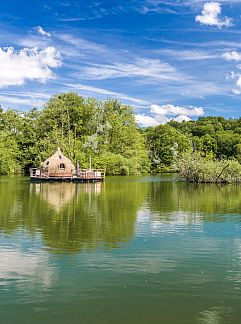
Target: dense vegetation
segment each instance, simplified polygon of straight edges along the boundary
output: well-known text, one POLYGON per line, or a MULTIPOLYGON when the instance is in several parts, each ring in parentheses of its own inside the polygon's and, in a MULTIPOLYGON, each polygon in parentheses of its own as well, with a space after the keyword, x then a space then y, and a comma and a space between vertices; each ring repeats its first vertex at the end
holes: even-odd
POLYGON ((184 179, 188 182, 201 183, 236 183, 241 182, 241 165, 238 161, 233 159, 227 160, 214 160, 206 157, 202 157, 199 153, 186 153, 181 156, 175 160, 174 164, 175 168, 178 172, 180 177, 184 179))
POLYGON ((180 123, 173 121, 164 126, 161 125, 154 128, 147 129, 146 133, 147 143, 147 147, 149 147, 149 155, 151 162, 151 167, 153 171, 168 171, 172 170, 177 171, 182 178, 189 182, 202 182, 219 183, 241 182, 241 119, 226 119, 222 117, 203 117, 195 121, 184 122, 180 123))
POLYGON ((39 166, 41 161, 52 155, 55 150, 59 146, 65 154, 75 162, 78 160, 82 167, 88 167, 88 162, 91 155, 93 166, 97 168, 106 168, 109 174, 136 174, 149 171, 149 161, 143 138, 138 129, 134 116, 133 110, 128 105, 122 105, 119 101, 115 100, 98 101, 92 98, 85 99, 74 92, 64 94, 53 96, 43 109, 39 111, 35 109, 28 112, 19 112, 12 110, 0 110, 0 174, 9 174, 23 171, 27 172, 30 167, 35 166, 39 166))
MULTIPOLYGON (((64 153, 75 162, 79 161, 81 167, 88 167, 89 156, 92 157, 93 167, 107 169, 108 174, 137 174, 147 172, 170 172, 182 167, 172 162, 183 161, 181 156, 187 152, 194 152, 196 162, 198 156, 208 162, 213 160, 220 161, 232 159, 241 163, 241 119, 226 119, 222 117, 201 117, 197 121, 179 122, 172 121, 165 125, 161 125, 144 129, 139 128, 135 121, 133 109, 129 106, 121 104, 118 100, 112 99, 101 101, 91 98, 84 98, 75 93, 66 93, 53 96, 41 110, 33 109, 27 113, 10 109, 6 110, 0 109, 0 174, 27 172, 30 167, 37 166, 60 146, 64 153)), ((236 162, 235 167, 240 165, 236 162)))
POLYGON ((172 121, 165 125, 161 125, 154 128, 150 128, 146 129, 147 147, 149 147, 149 157, 151 161, 151 167, 153 171, 166 170, 170 170, 172 167, 173 158, 175 154, 179 156, 186 151, 198 153, 207 160, 217 160, 234 159, 241 162, 241 118, 237 119, 226 119, 222 117, 200 117, 197 121, 179 122, 172 121))

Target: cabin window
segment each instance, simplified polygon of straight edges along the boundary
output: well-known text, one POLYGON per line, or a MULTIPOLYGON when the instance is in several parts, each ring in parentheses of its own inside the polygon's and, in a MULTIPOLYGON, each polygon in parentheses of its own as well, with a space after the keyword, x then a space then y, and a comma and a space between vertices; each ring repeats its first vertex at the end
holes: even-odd
POLYGON ((46 165, 49 165, 49 161, 48 162, 47 160, 46 165))
POLYGON ((62 159, 62 157, 63 156, 59 155, 59 159, 62 159))
POLYGON ((61 169, 65 169, 65 164, 63 163, 61 163, 59 167, 61 169))

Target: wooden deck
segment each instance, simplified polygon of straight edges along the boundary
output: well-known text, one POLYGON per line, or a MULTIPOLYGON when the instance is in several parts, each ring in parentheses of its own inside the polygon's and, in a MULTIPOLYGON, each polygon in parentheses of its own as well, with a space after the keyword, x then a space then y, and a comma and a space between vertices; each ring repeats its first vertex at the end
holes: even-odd
POLYGON ((48 173, 44 172, 40 169, 35 168, 31 168, 30 171, 30 180, 33 182, 74 182, 78 183, 99 182, 103 182, 105 178, 105 170, 101 169, 82 169, 78 170, 75 174, 72 175, 63 173, 59 174, 53 173, 48 173))

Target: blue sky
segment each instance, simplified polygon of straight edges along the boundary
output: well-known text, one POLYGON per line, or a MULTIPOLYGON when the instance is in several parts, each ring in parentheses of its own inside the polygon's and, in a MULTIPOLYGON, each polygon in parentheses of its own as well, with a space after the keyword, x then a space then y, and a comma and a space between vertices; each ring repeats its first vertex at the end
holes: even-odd
POLYGON ((84 96, 89 96, 101 99, 115 97, 133 106, 138 123, 143 126, 154 125, 166 122, 171 119, 186 120, 205 115, 221 115, 227 117, 239 117, 241 113, 240 99, 241 93, 241 0, 224 0, 217 2, 210 2, 198 0, 140 0, 118 1, 40 0, 36 1, 22 0, 1 0, 0 23, 1 32, 0 37, 0 102, 4 108, 10 107, 27 110, 34 106, 40 107, 55 93, 70 91, 75 91, 84 96))

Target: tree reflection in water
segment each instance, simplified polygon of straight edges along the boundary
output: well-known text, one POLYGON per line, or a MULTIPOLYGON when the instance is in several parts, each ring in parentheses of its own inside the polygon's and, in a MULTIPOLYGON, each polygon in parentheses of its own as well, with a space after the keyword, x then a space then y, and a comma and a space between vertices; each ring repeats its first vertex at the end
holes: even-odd
POLYGON ((60 252, 70 251, 74 252, 83 249, 95 248, 103 245, 109 248, 117 247, 120 243, 130 241, 134 234, 137 211, 142 205, 146 195, 147 189, 147 184, 143 183, 134 182, 92 183, 85 184, 63 183, 32 183, 17 181, 7 182, 7 186, 0 185, 1 202, 1 207, 7 203, 0 217, 0 229, 6 233, 12 233, 18 229, 23 228, 33 234, 40 233, 45 243, 52 249, 56 249, 60 252))
POLYGON ((145 214, 158 230, 158 222, 180 225, 191 224, 201 224, 205 221, 222 221, 227 213, 234 216, 240 215, 241 207, 240 185, 190 184, 167 181, 152 181, 150 177, 115 177, 104 183, 83 184, 65 183, 49 183, 31 184, 22 178, 7 179, 1 178, 0 185, 0 231, 10 234, 21 228, 33 235, 40 234, 48 247, 62 252, 67 251, 78 251, 84 249, 93 249, 103 245, 107 248, 114 248, 125 242, 130 241, 134 235, 137 215, 145 214))
POLYGON ((233 214, 240 214, 241 210, 241 197, 240 193, 241 189, 241 184, 189 184, 182 182, 172 182, 160 183, 154 182, 149 185, 148 206, 154 218, 167 221, 172 219, 174 217, 180 217, 181 214, 187 214, 189 217, 189 223, 196 222, 197 216, 201 222, 206 221, 221 221, 227 212, 233 214))

